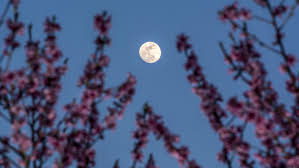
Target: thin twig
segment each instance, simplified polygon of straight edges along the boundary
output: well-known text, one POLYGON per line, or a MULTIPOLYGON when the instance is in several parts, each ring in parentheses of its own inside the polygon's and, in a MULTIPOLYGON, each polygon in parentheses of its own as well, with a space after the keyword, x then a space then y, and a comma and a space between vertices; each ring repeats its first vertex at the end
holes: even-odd
MULTIPOLYGON (((247 121, 245 121, 242 126, 241 128, 242 130, 240 137, 241 140, 243 140, 244 130, 245 130, 247 125, 247 121)), ((230 163, 233 162, 236 152, 236 150, 232 155, 232 157, 230 159, 230 163)))
POLYGON ((11 163, 13 164, 11 165, 13 165, 17 168, 23 168, 18 164, 14 161, 14 160, 9 157, 5 155, 4 157, 11 163))
POLYGON ((0 111, 0 116, 8 122, 10 123, 10 119, 4 114, 1 112, 0 111))
MULTIPOLYGON (((232 69, 238 70, 239 68, 236 66, 229 56, 229 54, 227 53, 225 48, 222 42, 219 42, 219 46, 222 52, 225 57, 229 62, 229 64, 234 68, 232 69)), ((242 80, 248 84, 250 84, 249 80, 247 79, 246 78, 240 71, 240 69, 239 72, 238 71, 240 77, 241 77, 242 80)))
MULTIPOLYGON (((267 8, 272 18, 272 24, 274 28, 276 35, 276 37, 277 43, 280 49, 280 54, 284 59, 285 62, 287 62, 288 57, 288 53, 287 55, 286 51, 283 41, 282 43, 282 38, 280 37, 281 35, 281 31, 276 20, 275 16, 274 16, 272 11, 272 7, 269 1, 270 0, 267 0, 266 3, 267 8)), ((296 78, 296 77, 289 66, 287 66, 286 69, 287 73, 294 82, 296 78)))
POLYGON ((0 18, 0 29, 4 21, 5 17, 7 14, 11 4, 11 1, 9 0, 8 1, 4 10, 0 18))
POLYGON ((32 24, 29 24, 28 27, 28 32, 29 40, 31 43, 32 39, 32 24))
MULTIPOLYGON (((258 38, 255 34, 247 32, 247 36, 249 36, 253 40, 258 43, 261 47, 268 49, 273 52, 277 54, 281 54, 280 51, 272 47, 264 42, 258 38)), ((231 24, 235 25, 237 29, 242 30, 243 30, 243 27, 240 25, 231 20, 230 19, 231 24)))
POLYGON ((234 114, 230 119, 225 125, 225 127, 227 127, 231 125, 236 118, 236 116, 234 114))
POLYGON ((264 42, 259 39, 256 35, 249 33, 248 32, 248 36, 249 36, 255 41, 262 47, 267 49, 273 52, 273 53, 280 54, 280 51, 268 45, 264 42))
POLYGON ((4 55, 3 51, 0 57, 0 64, 4 58, 5 54, 4 55))
POLYGON ((283 5, 285 2, 285 0, 281 0, 280 5, 283 5))
POLYGON ((282 30, 292 17, 293 15, 294 17, 296 7, 299 5, 295 2, 296 3, 292 6, 288 15, 279 27, 279 30, 282 30))
MULTIPOLYGON (((4 72, 5 71, 7 71, 9 67, 12 57, 12 55, 15 49, 15 47, 11 46, 11 48, 10 46, 11 50, 9 54, 8 53, 8 58, 4 72)), ((18 11, 15 10, 14 17, 15 22, 17 22, 19 17, 19 15, 18 11)), ((16 33, 17 33, 16 31, 12 31, 12 37, 13 41, 14 41, 16 37, 16 33)))
MULTIPOLYGON (((8 55, 8 58, 5 69, 4 69, 5 73, 8 69, 11 61, 11 58, 12 58, 12 51, 11 54, 8 55)), ((13 50, 12 50, 13 51, 13 50)))
POLYGON ((271 21, 268 20, 268 19, 255 15, 254 14, 253 18, 268 24, 272 24, 271 21))
POLYGON ((1 136, 0 138, 0 142, 5 146, 6 146, 13 151, 22 158, 25 159, 26 157, 26 156, 23 152, 18 150, 18 149, 11 145, 12 144, 6 143, 6 142, 1 136))

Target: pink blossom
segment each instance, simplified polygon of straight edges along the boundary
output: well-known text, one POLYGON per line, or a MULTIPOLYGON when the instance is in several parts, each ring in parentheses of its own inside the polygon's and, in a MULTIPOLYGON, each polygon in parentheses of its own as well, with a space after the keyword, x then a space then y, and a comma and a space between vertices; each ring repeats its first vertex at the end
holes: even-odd
POLYGON ((19 4, 20 4, 20 0, 10 0, 14 7, 14 8, 18 8, 19 4))
POLYGON ((281 15, 287 12, 288 8, 287 6, 283 5, 279 5, 275 7, 274 6, 273 14, 274 16, 278 16, 281 17, 281 15))
POLYGON ((103 14, 99 14, 94 17, 94 28, 99 31, 100 34, 106 35, 108 32, 108 31, 111 27, 111 19, 112 19, 111 15, 109 16, 108 17, 106 12, 103 12, 103 14))
POLYGON ((219 16, 220 20, 224 21, 224 22, 228 20, 238 20, 240 19, 245 20, 250 20, 252 18, 251 13, 250 11, 244 8, 239 8, 239 7, 238 3, 233 3, 233 4, 226 7, 221 11, 219 12, 219 16))
POLYGON ((294 66, 294 64, 295 64, 297 60, 296 61, 296 56, 292 54, 289 54, 286 59, 286 63, 290 66, 294 66))
MULTIPOLYGON (((135 144, 134 148, 132 152, 133 159, 138 162, 141 162, 143 157, 142 148, 144 148, 147 143, 148 132, 152 132, 155 136, 157 140, 162 139, 164 143, 164 146, 167 152, 172 156, 177 159, 178 163, 183 167, 192 161, 189 160, 189 149, 185 146, 176 147, 176 143, 178 143, 178 136, 171 133, 166 126, 165 126, 161 116, 155 114, 152 109, 148 104, 145 104, 143 108, 143 112, 139 113, 136 114, 136 118, 137 130, 134 132, 133 137, 137 140, 135 144)), ((201 166, 198 166, 194 160, 191 165, 195 168, 199 168, 201 166)))
POLYGON ((266 5, 266 0, 254 0, 256 3, 263 7, 267 6, 266 5))
POLYGON ((178 39, 176 44, 177 46, 178 51, 181 52, 185 50, 190 48, 191 46, 192 45, 187 42, 188 38, 188 37, 183 34, 180 35, 176 38, 178 39))
POLYGON ((6 25, 7 23, 7 27, 13 32, 19 35, 23 35, 24 33, 24 24, 21 22, 11 20, 13 19, 8 19, 6 25))
POLYGON ((54 16, 51 20, 49 17, 47 17, 45 22, 44 25, 44 32, 49 33, 54 33, 61 30, 61 29, 60 25, 56 23, 55 17, 54 16))
POLYGON ((232 99, 231 97, 227 104, 227 109, 233 113, 234 114, 238 116, 242 116, 241 111, 242 113, 243 108, 243 104, 242 103, 238 101, 236 97, 232 97, 232 99))
POLYGON ((291 157, 291 158, 287 160, 287 166, 290 167, 298 167, 299 165, 299 156, 293 156, 295 157, 291 157))

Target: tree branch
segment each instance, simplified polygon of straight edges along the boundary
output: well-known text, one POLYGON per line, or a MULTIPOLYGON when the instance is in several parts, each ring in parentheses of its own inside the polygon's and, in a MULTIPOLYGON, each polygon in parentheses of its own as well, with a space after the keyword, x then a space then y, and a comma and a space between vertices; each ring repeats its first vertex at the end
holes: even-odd
POLYGON ((0 29, 4 21, 5 17, 6 16, 11 5, 11 1, 9 0, 8 1, 1 16, 0 19, 0 29))

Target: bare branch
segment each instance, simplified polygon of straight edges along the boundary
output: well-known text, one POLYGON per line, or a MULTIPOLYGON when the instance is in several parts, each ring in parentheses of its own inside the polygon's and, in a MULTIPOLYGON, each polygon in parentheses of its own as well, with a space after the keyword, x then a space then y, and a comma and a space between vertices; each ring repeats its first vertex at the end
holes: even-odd
POLYGON ((296 1, 295 0, 295 4, 293 4, 291 8, 289 13, 285 19, 279 27, 279 30, 282 30, 293 16, 294 16, 295 12, 295 8, 296 9, 298 5, 296 1))
POLYGON ((0 18, 0 29, 4 21, 5 17, 6 16, 11 5, 11 1, 9 0, 8 1, 2 14, 0 18))
POLYGON ((272 24, 271 21, 270 21, 267 19, 260 16, 254 15, 253 18, 265 23, 270 24, 272 24))

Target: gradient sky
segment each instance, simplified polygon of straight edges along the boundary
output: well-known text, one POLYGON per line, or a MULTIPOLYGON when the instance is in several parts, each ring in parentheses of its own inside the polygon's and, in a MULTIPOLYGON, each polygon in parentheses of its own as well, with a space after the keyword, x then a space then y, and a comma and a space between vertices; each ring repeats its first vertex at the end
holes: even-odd
MULTIPOLYGON (((117 129, 113 132, 108 132, 104 141, 99 142, 96 146, 97 156, 96 154, 97 167, 110 168, 116 159, 120 159, 121 168, 128 167, 132 164, 131 153, 134 142, 131 137, 131 133, 135 128, 135 113, 141 110, 143 104, 146 100, 152 105, 155 112, 163 116, 164 121, 171 131, 180 135, 182 144, 188 145, 191 150, 191 158, 195 158, 203 167, 214 168, 223 167, 216 161, 216 153, 220 150, 221 146, 217 136, 210 127, 208 122, 199 108, 200 101, 191 91, 191 87, 186 79, 186 73, 183 68, 185 58, 177 52, 175 45, 176 37, 179 33, 184 32, 190 36, 195 49, 199 56, 199 60, 209 81, 213 82, 219 89, 225 99, 231 96, 241 96, 241 90, 246 89, 242 82, 234 82, 228 74, 226 65, 218 45, 219 41, 229 42, 227 37, 229 27, 218 20, 217 11, 232 1, 214 1, 192 0, 183 1, 175 0, 153 0, 149 1, 139 0, 99 0, 77 1, 45 0, 23 0, 20 9, 20 19, 26 23, 33 23, 33 39, 40 39, 44 37, 41 33, 43 29, 42 24, 46 16, 56 15, 58 21, 62 26, 62 32, 58 35, 59 45, 62 49, 64 56, 69 57, 69 70, 63 81, 63 90, 61 94, 58 109, 65 103, 70 102, 72 98, 80 96, 80 91, 76 86, 77 80, 83 69, 88 58, 95 48, 94 41, 96 34, 93 28, 93 16, 105 10, 112 14, 112 29, 110 33, 112 40, 112 46, 106 51, 111 59, 111 64, 107 71, 107 86, 116 86, 125 80, 128 71, 137 77, 137 93, 126 111, 124 119, 118 122, 117 129), (160 45, 162 52, 161 60, 154 64, 144 63, 139 57, 138 52, 140 45, 147 41, 153 41, 160 45)), ((287 103, 291 98, 284 90, 283 76, 279 72, 278 68, 281 58, 262 49, 260 51, 264 54, 262 59, 266 61, 266 67, 269 72, 269 77, 273 82, 276 89, 280 90, 280 100, 287 103)), ((153 152, 157 164, 161 168, 179 168, 176 160, 167 154, 161 142, 157 142, 152 138, 146 149, 146 154, 153 152)), ((288 25, 287 34, 294 34, 291 36, 287 36, 288 50, 293 53, 299 53, 298 36, 299 21, 292 20, 288 25)), ((251 29, 269 42, 273 41, 273 30, 264 24, 260 26, 252 25, 251 29)), ((21 51, 13 59, 13 66, 21 65, 25 59, 21 51)), ((256 142, 250 135, 246 135, 252 142, 256 142)), ((0 10, 4 5, 4 1, 0 1, 0 10)), ((3 40, 3 29, 1 29, 0 36, 3 40)), ((254 7, 259 14, 261 8, 254 7)), ((2 126, 1 134, 5 131, 2 126)), ((224 45, 229 46, 228 42, 224 45)))

